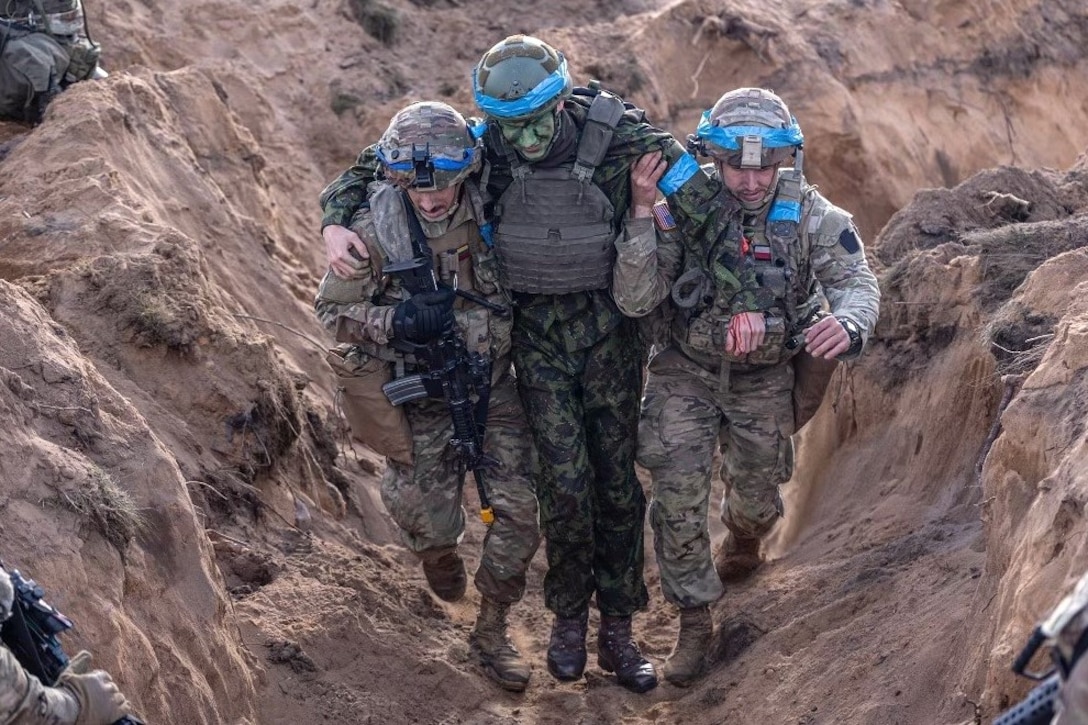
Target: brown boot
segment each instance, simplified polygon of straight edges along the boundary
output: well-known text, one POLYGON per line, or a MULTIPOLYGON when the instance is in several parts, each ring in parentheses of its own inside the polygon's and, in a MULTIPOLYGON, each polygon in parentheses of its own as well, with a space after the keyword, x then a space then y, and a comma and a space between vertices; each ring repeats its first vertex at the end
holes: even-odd
POLYGON ((642 656, 637 645, 631 637, 631 618, 602 615, 598 639, 598 665, 606 671, 615 673, 619 684, 635 693, 644 693, 654 688, 658 683, 656 673, 652 664, 642 656))
POLYGON ((743 580, 749 576, 764 562, 760 553, 761 539, 755 538, 739 537, 731 531, 726 534, 714 558, 715 567, 719 577, 723 582, 743 580))
POLYGON ((675 646, 666 660, 664 668, 664 676, 670 683, 682 687, 688 687, 703 674, 706 668, 706 657, 712 636, 713 627, 709 606, 704 605, 699 607, 683 608, 680 612, 680 628, 675 646))
POLYGON ((588 610, 573 617, 561 617, 557 615, 554 621, 547 653, 547 664, 549 672, 557 679, 563 681, 577 680, 582 677, 587 659, 586 640, 588 624, 588 610))
POLYGON ((506 619, 510 604, 499 603, 482 596, 478 616, 474 629, 470 635, 470 643, 472 651, 476 655, 488 676, 504 689, 520 693, 526 689, 531 672, 528 662, 522 657, 508 637, 506 619))
POLYGON ((442 548, 426 550, 419 553, 422 563, 424 573, 430 587, 437 596, 445 601, 454 602, 462 598, 467 588, 467 576, 463 560, 452 546, 442 548))

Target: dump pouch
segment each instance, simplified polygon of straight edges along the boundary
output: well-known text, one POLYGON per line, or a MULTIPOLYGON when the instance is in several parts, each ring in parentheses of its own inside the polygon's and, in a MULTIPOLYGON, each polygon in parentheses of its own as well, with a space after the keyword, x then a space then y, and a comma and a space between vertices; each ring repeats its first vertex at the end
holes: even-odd
POLYGON ((409 466, 412 462, 412 433, 404 410, 391 404, 382 387, 392 380, 392 367, 390 363, 360 353, 356 347, 344 345, 329 350, 325 359, 337 377, 338 397, 352 432, 352 436, 379 454, 409 466))

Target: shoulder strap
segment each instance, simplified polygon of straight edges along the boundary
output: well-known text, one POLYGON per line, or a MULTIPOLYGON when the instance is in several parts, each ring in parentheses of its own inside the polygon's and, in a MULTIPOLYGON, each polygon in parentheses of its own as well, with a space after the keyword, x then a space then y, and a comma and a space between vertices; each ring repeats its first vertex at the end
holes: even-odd
POLYGON ((425 234, 406 190, 401 189, 400 194, 405 213, 414 256, 418 258, 423 258, 431 262, 433 256, 425 234))

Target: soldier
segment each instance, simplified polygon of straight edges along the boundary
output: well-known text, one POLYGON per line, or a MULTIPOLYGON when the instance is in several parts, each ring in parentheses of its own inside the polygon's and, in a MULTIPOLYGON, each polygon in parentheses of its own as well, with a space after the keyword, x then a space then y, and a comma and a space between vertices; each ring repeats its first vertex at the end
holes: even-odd
POLYGON ((524 593, 527 568, 539 545, 538 511, 529 472, 531 446, 524 414, 510 369, 510 323, 506 291, 497 285, 496 257, 484 239, 490 233, 481 193, 472 177, 480 166, 481 148, 463 117, 444 102, 413 103, 396 114, 374 150, 385 180, 371 185, 369 206, 358 211, 348 226, 365 241, 368 256, 350 257, 355 267, 347 280, 330 271, 322 280, 315 304, 318 317, 343 345, 329 357, 344 393, 344 404, 354 435, 389 457, 381 483, 382 500, 400 529, 404 544, 420 558, 428 583, 439 598, 454 602, 465 594, 467 576, 457 546, 465 525, 461 492, 465 471, 449 446, 453 432, 450 409, 443 399, 424 398, 393 408, 380 390, 395 368, 399 377, 417 370, 417 358, 409 350, 437 339, 456 324, 470 353, 491 362, 491 393, 477 419, 486 419, 484 450, 498 462, 486 475, 495 520, 486 533, 475 583, 481 595, 479 614, 469 641, 488 675, 506 690, 521 691, 527 687, 531 669, 507 637, 507 611, 524 593), (400 280, 387 274, 390 264, 407 261, 424 251, 413 240, 412 214, 441 280, 438 291, 409 295, 400 280))
MULTIPOLYGON (((0 646, 0 725, 109 725, 130 714, 129 704, 108 673, 102 670, 82 672, 89 665, 90 655, 85 652, 78 653, 58 680, 56 688, 45 686, 38 678, 26 672, 13 653, 6 646, 0 646)), ((12 615, 14 591, 9 573, 0 568, 0 626, 12 615)))
POLYGON ((652 473, 653 492, 650 515, 664 596, 680 608, 680 632, 663 670, 668 681, 685 687, 702 674, 712 629, 709 605, 723 594, 722 582, 747 577, 761 564, 760 541, 784 513, 778 487, 791 477, 793 461, 792 435, 812 412, 794 404, 795 372, 819 367, 817 405, 835 360, 859 357, 878 317, 879 290, 850 215, 828 201, 802 178, 802 131, 779 96, 763 89, 743 88, 726 93, 703 117, 690 144, 711 159, 723 193, 708 213, 671 216, 666 206, 654 209, 663 235, 657 259, 648 263, 645 278, 654 293, 616 300, 628 314, 643 314, 663 297, 661 279, 673 279, 670 344, 651 359, 639 431, 639 462, 652 473), (714 445, 723 455, 721 474, 727 486, 720 513, 728 531, 714 562, 707 520, 714 445))
MULTIPOLYGON (((642 268, 641 258, 656 248, 651 212, 657 186, 681 212, 705 202, 711 190, 696 161, 671 136, 645 122, 641 111, 598 89, 575 89, 563 55, 539 39, 515 34, 486 52, 472 73, 475 101, 487 119, 484 136, 488 167, 488 190, 496 200, 494 246, 501 280, 516 301, 512 354, 539 461, 537 482, 549 569, 544 580, 545 603, 555 614, 547 656, 549 672, 561 681, 581 678, 585 667, 589 604, 594 595, 601 614, 597 640, 598 664, 631 691, 645 692, 658 684, 653 665, 643 657, 631 636, 631 615, 647 604, 642 537, 646 499, 633 471, 643 352, 636 321, 622 314, 612 298, 613 289, 634 283, 623 276, 642 268)), ((334 271, 359 244, 344 230, 344 221, 365 200, 365 181, 373 169, 373 152, 363 152, 357 163, 323 192, 326 246, 334 271)))
POLYGON ((41 121, 47 104, 63 89, 75 82, 91 78, 104 78, 108 74, 97 65, 101 51, 100 45, 90 39, 81 0, 7 0, 0 9, 0 115, 36 124, 41 121))

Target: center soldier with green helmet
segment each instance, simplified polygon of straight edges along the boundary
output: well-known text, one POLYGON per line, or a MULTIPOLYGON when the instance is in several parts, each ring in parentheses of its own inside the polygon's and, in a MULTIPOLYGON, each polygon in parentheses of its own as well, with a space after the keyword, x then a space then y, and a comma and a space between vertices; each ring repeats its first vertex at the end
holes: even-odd
POLYGON ((760 541, 784 513, 778 487, 791 478, 793 463, 792 437, 819 403, 836 359, 856 359, 877 321, 880 293, 850 214, 832 204, 803 179, 802 131, 781 98, 765 89, 743 88, 726 93, 703 117, 690 145, 713 160, 719 193, 715 203, 702 212, 671 215, 664 202, 655 207, 661 243, 656 255, 647 256, 644 277, 659 280, 650 292, 630 299, 617 295, 619 307, 632 315, 644 314, 668 295, 673 312, 668 344, 650 360, 639 434, 639 462, 653 474, 650 516, 664 597, 680 609, 680 633, 663 671, 671 683, 687 686, 702 674, 713 629, 708 605, 723 596, 723 581, 745 578, 761 564, 760 541), (707 518, 715 446, 720 447, 726 492, 721 504, 721 518, 728 530, 716 562, 712 557, 707 518), (799 384, 818 389, 810 404, 795 399, 799 384))
MULTIPOLYGON (((657 685, 657 674, 631 638, 632 614, 647 605, 642 538, 646 501, 633 469, 644 353, 636 321, 621 312, 612 296, 619 290, 644 283, 624 276, 643 268, 638 259, 656 248, 651 212, 657 186, 679 212, 707 204, 714 189, 696 162, 671 135, 644 122, 643 114, 605 91, 574 89, 564 56, 549 45, 531 36, 514 35, 486 51, 473 73, 474 100, 485 115, 486 189, 495 201, 493 243, 502 284, 514 299, 513 359, 537 454, 536 484, 549 565, 544 584, 546 606, 555 614, 547 656, 549 672, 559 680, 579 680, 585 668, 589 605, 594 596, 601 616, 597 640, 598 664, 627 688, 642 693, 657 685)), ((322 192, 323 234, 333 270, 346 262, 349 245, 364 254, 346 227, 353 212, 366 202, 366 183, 375 173, 375 153, 367 148, 352 167, 322 192)))

